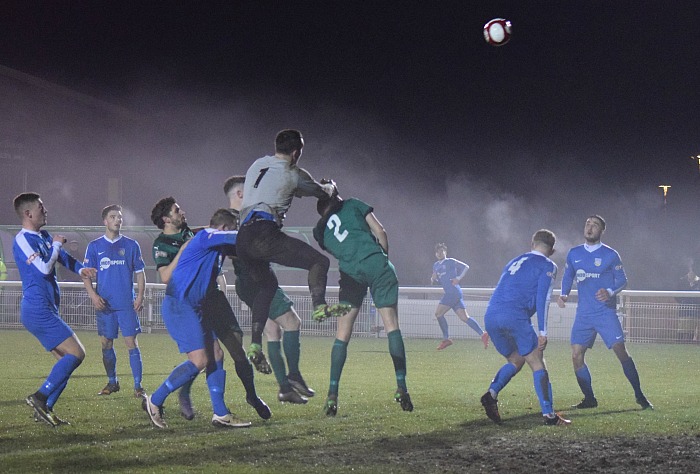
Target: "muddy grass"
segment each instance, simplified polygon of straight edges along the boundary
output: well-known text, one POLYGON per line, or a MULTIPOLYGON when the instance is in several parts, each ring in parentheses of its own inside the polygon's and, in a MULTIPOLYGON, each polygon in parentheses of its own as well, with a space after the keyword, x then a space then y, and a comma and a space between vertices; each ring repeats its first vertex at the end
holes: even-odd
POLYGON ((411 439, 404 442, 395 439, 376 442, 380 445, 358 451, 341 449, 317 452, 309 464, 321 469, 378 472, 402 472, 421 473, 444 472, 546 472, 567 473, 572 472, 659 473, 687 473, 700 472, 700 435, 676 437, 614 438, 565 440, 559 439, 520 439, 514 436, 491 437, 481 440, 449 445, 434 439, 411 439))

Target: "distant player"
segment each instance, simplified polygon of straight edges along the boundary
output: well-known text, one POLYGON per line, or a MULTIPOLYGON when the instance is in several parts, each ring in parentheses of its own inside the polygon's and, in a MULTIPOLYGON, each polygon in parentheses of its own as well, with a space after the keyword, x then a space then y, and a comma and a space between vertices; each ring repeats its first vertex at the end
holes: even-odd
POLYGON ((435 311, 435 317, 443 334, 443 339, 436 350, 442 350, 453 344, 449 336, 449 329, 445 314, 452 309, 456 315, 479 335, 485 348, 488 348, 489 333, 483 331, 479 323, 468 315, 466 311, 466 306, 463 299, 463 293, 459 283, 466 274, 469 268, 467 264, 453 258, 447 258, 447 247, 444 243, 440 243, 435 246, 435 255, 438 260, 434 263, 431 282, 440 284, 445 292, 435 311))
POLYGON ((262 334, 269 315, 270 305, 278 287, 278 280, 271 266, 272 262, 289 267, 308 270, 308 284, 311 295, 314 316, 319 315, 338 316, 350 309, 342 305, 328 305, 325 298, 329 259, 303 241, 290 237, 281 230, 285 217, 294 197, 311 196, 318 198, 327 197, 333 191, 329 185, 323 186, 313 179, 307 171, 297 166, 305 143, 299 130, 286 129, 281 131, 275 137, 275 154, 257 159, 247 170, 244 188, 243 207, 241 211, 237 250, 238 256, 246 266, 251 277, 258 290, 252 305, 252 342, 248 352, 249 359, 258 370, 268 366, 262 347, 262 334))
POLYGON ((56 264, 59 263, 84 278, 95 278, 96 269, 85 267, 61 248, 68 241, 64 236, 56 234, 52 237, 47 231, 40 229, 47 224, 47 211, 39 194, 28 192, 17 195, 13 202, 15 211, 20 217, 22 228, 15 238, 13 245, 13 254, 22 281, 21 322, 57 360, 47 378, 37 391, 26 398, 25 402, 34 409, 34 417, 52 426, 56 426, 69 423, 57 416, 52 410, 66 386, 71 375, 84 359, 85 351, 81 342, 72 330, 59 316, 60 292, 56 277, 56 264))
POLYGON ((217 427, 234 428, 250 426, 250 422, 241 421, 231 414, 224 400, 226 374, 223 368, 223 352, 217 344, 210 319, 204 317, 203 306, 209 292, 216 289, 216 278, 220 272, 223 255, 231 255, 235 252, 236 234, 235 228, 236 218, 226 209, 219 209, 212 216, 209 227, 202 230, 185 244, 167 285, 162 307, 163 319, 170 335, 177 344, 181 353, 186 353, 188 360, 177 366, 163 383, 150 396, 146 396, 146 410, 153 425, 158 428, 168 428, 163 416, 163 405, 168 395, 192 380, 205 368, 213 411, 212 424, 217 427))
MULTIPOLYGON (((254 371, 242 346, 243 333, 225 294, 221 289, 215 288, 209 292, 203 308, 204 318, 208 319, 219 341, 226 347, 234 362, 236 373, 245 388, 247 403, 253 407, 261 418, 270 419, 271 411, 265 402, 257 396, 254 380, 254 371)), ((153 245, 153 256, 160 279, 167 284, 179 260, 179 253, 186 241, 194 237, 194 232, 188 227, 185 213, 173 197, 165 197, 158 201, 152 210, 151 220, 162 232, 156 238, 153 245)), ((191 383, 186 383, 178 393, 181 415, 189 421, 195 418, 190 396, 191 383)), ((226 280, 219 275, 219 285, 225 289, 226 280)))
POLYGON ((96 310, 97 326, 102 348, 103 362, 108 379, 107 384, 97 395, 109 395, 119 391, 120 387, 116 372, 117 357, 113 345, 120 329, 129 353, 129 360, 134 382, 134 396, 141 399, 145 393, 141 385, 143 370, 141 354, 136 337, 142 330, 137 312, 142 309, 146 281, 144 272, 145 266, 138 242, 121 234, 121 227, 123 222, 122 209, 120 205, 111 205, 104 208, 101 215, 105 228, 105 235, 89 243, 85 254, 84 265, 98 269, 95 289, 90 280, 83 280, 87 292, 96 310), (133 294, 134 274, 137 282, 137 293, 133 294))
POLYGON ((547 343, 547 320, 552 289, 557 272, 557 267, 549 258, 554 252, 555 236, 550 230, 542 229, 533 234, 531 245, 532 250, 513 259, 506 265, 496 288, 489 302, 485 316, 485 323, 495 349, 509 361, 498 371, 486 393, 482 396, 481 401, 489 418, 499 424, 501 419, 497 403, 498 394, 527 362, 533 372, 534 388, 538 397, 545 425, 566 425, 571 423, 553 411, 552 389, 543 356, 547 343), (537 313, 538 333, 534 328, 530 318, 537 313))
POLYGON ((644 409, 654 409, 642 392, 636 366, 625 346, 624 333, 616 312, 617 296, 627 285, 627 278, 619 254, 613 249, 600 241, 606 226, 604 219, 597 214, 587 218, 584 229, 585 244, 570 249, 568 254, 562 281, 561 295, 558 300, 558 305, 563 308, 576 278, 578 293, 578 302, 575 319, 571 333, 572 359, 577 381, 585 398, 572 408, 597 408, 598 402, 593 393, 591 374, 585 362, 585 353, 588 348, 592 348, 598 333, 608 348, 613 350, 622 365, 623 371, 633 388, 637 403, 644 409))
MULTIPOLYGON (((282 289, 278 287, 270 306, 269 318, 265 326, 264 332, 267 339, 267 346, 269 362, 279 385, 278 400, 282 402, 304 404, 308 402, 308 397, 315 396, 315 391, 307 385, 300 372, 299 366, 300 356, 300 333, 301 321, 293 306, 293 302, 282 289), (281 355, 284 348, 284 357, 281 355)), ((251 308, 255 297, 257 289, 243 263, 236 257, 232 257, 236 277, 235 288, 240 299, 251 308)), ((228 199, 231 212, 238 218, 243 201, 245 176, 231 176, 224 182, 224 192, 228 199)))
MULTIPOLYGON (((321 247, 338 259, 340 274, 340 302, 351 307, 350 311, 338 318, 336 338, 331 353, 330 383, 325 409, 327 416, 335 416, 337 412, 339 382, 347 355, 347 349, 355 322, 368 288, 382 318, 388 341, 389 351, 393 363, 397 385, 394 397, 404 411, 413 411, 413 406, 406 384, 406 355, 398 320, 398 280, 394 267, 388 258, 388 238, 384 228, 374 215, 372 207, 357 199, 352 198, 345 201, 338 196, 335 186, 332 198, 319 199, 317 207, 321 217, 312 234, 321 247)), ((317 321, 325 319, 320 316, 317 321)))

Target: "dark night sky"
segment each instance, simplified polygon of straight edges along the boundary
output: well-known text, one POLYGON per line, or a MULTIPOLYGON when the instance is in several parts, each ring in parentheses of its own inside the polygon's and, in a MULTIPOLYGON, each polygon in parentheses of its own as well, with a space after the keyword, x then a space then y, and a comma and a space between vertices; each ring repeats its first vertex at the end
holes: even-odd
MULTIPOLYGON (((684 257, 700 254, 696 205, 700 188, 700 173, 689 157, 700 153, 700 85, 698 12, 696 1, 476 2, 400 2, 322 1, 140 2, 4 2, 0 9, 0 64, 128 109, 148 119, 141 138, 121 141, 119 136, 101 138, 99 153, 85 146, 85 164, 73 157, 86 174, 102 173, 106 165, 124 178, 125 205, 133 210, 135 223, 146 224, 152 203, 165 194, 175 194, 194 220, 203 223, 214 208, 224 204, 219 187, 226 175, 243 172, 251 160, 270 152, 275 131, 288 127, 300 128, 308 141, 301 164, 317 177, 330 176, 338 181, 342 194, 356 196, 374 205, 391 238, 392 256, 404 284, 425 285, 435 241, 447 241, 451 255, 473 265, 464 286, 492 286, 507 259, 526 249, 529 236, 540 227, 550 227, 560 236, 560 260, 570 245, 579 243, 586 215, 602 213, 611 225, 604 239, 621 252, 634 288, 669 288, 684 257), (514 23, 511 43, 497 49, 484 43, 481 26, 493 17, 505 17, 514 23), (665 209, 658 184, 673 185, 665 209), (659 262, 668 268, 659 276, 659 262)), ((311 201, 293 205, 287 225, 312 225, 315 219, 311 201)), ((92 224, 97 211, 73 207, 70 214, 54 212, 61 222, 92 224)), ((100 193, 75 184, 68 193, 80 201, 80 192, 100 193)), ((37 188, 54 189, 39 180, 29 183, 37 188)), ((89 134, 76 130, 77 143, 89 134)))

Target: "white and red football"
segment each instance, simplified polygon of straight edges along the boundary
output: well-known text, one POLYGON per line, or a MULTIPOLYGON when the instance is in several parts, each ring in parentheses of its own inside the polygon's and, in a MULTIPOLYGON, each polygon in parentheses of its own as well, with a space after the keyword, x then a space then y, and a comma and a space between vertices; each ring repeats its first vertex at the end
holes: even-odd
POLYGON ((483 32, 486 42, 493 46, 501 46, 506 44, 510 40, 512 32, 512 26, 510 21, 502 18, 496 18, 491 20, 484 25, 483 32))

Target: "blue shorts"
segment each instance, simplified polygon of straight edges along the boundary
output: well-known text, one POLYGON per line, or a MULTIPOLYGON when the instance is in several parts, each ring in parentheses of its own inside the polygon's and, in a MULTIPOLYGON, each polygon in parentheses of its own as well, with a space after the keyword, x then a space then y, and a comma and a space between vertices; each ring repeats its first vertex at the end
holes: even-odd
POLYGON ((21 308, 21 321, 27 330, 38 339, 46 351, 51 351, 67 339, 74 335, 73 330, 60 317, 58 311, 54 308, 49 306, 39 307, 33 307, 22 301, 21 308))
POLYGON ((517 351, 518 355, 525 356, 530 353, 538 347, 538 338, 534 328, 528 315, 521 313, 515 313, 495 310, 497 311, 487 311, 484 319, 485 327, 494 346, 499 353, 505 357, 509 357, 513 353, 517 351))
POLYGON ((467 309, 463 299, 463 294, 460 288, 456 288, 453 290, 449 291, 444 294, 439 303, 440 304, 448 307, 455 311, 458 309, 467 309))
POLYGON ((592 315, 576 315, 572 328, 570 343, 576 344, 592 348, 594 344, 597 334, 599 334, 609 350, 615 344, 621 342, 625 342, 624 333, 618 317, 615 311, 602 312, 592 315))
POLYGON ((163 320, 170 335, 177 345, 180 353, 188 353, 195 350, 204 349, 210 342, 214 340, 214 334, 211 329, 205 330, 202 324, 200 311, 186 304, 180 302, 172 296, 166 295, 163 300, 162 307, 163 320))
POLYGON ((133 308, 119 310, 111 310, 107 312, 96 312, 96 316, 98 335, 113 340, 118 338, 118 333, 120 328, 124 337, 131 337, 141 333, 140 321, 136 312, 133 308))

